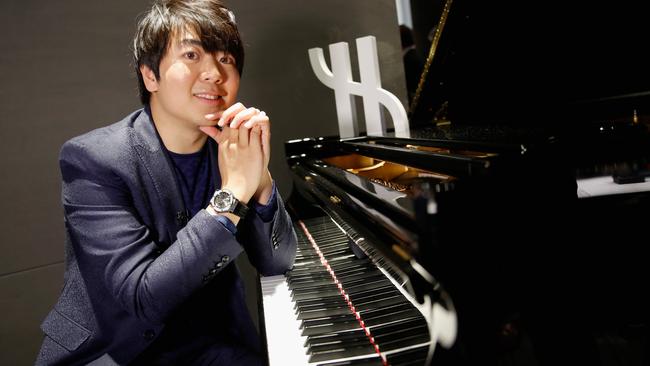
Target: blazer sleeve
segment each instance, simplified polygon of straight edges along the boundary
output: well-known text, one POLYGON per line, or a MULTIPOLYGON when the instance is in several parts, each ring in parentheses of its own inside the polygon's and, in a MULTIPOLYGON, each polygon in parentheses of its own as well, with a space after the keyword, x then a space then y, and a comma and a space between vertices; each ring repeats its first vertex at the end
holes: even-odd
POLYGON ((128 163, 114 151, 98 151, 73 140, 64 144, 59 157, 62 175, 62 196, 66 226, 75 255, 87 287, 101 286, 129 312, 142 320, 155 324, 161 324, 176 307, 186 300, 194 291, 202 287, 243 251, 242 247, 225 227, 203 210, 196 214, 177 234, 176 241, 163 251, 150 227, 146 225, 141 213, 156 214, 142 198, 134 198, 135 194, 144 196, 142 182, 128 183, 116 173, 116 165, 128 163))
POLYGON ((277 208, 272 220, 268 222, 263 221, 256 211, 252 210, 238 226, 238 238, 244 247, 252 265, 256 267, 261 275, 268 276, 282 274, 291 269, 295 260, 297 240, 292 221, 286 210, 282 199, 276 187, 275 197, 277 208))

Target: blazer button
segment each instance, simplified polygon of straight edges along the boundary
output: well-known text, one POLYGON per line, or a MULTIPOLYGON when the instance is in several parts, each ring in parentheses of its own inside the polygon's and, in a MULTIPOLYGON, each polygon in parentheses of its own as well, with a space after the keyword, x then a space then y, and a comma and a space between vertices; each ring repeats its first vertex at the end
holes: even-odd
POLYGON ((224 255, 223 257, 222 255, 221 261, 224 262, 224 263, 229 261, 230 257, 228 255, 224 255))
POLYGON ((150 329, 148 329, 144 331, 143 336, 145 340, 150 341, 155 337, 155 333, 154 330, 150 329))

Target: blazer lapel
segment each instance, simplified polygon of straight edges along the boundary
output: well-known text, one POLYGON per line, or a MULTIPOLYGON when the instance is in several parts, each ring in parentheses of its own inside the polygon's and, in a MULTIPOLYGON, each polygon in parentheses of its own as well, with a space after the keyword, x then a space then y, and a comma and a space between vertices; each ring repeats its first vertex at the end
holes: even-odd
POLYGON ((176 240, 176 232, 185 225, 189 219, 189 215, 185 207, 177 179, 167 153, 151 119, 149 112, 145 107, 133 123, 134 147, 146 171, 151 179, 152 187, 145 187, 147 191, 153 190, 157 196, 158 200, 151 200, 152 215, 155 219, 157 229, 159 234, 168 233, 168 245, 176 240))

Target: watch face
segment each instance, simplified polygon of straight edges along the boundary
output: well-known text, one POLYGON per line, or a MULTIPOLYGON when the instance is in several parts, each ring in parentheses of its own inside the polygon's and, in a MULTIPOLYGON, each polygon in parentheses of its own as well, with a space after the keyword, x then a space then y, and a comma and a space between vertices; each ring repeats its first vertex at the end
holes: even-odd
POLYGON ((213 198, 212 203, 216 211, 223 212, 227 211, 231 208, 233 201, 233 195, 226 191, 219 191, 215 193, 213 198))

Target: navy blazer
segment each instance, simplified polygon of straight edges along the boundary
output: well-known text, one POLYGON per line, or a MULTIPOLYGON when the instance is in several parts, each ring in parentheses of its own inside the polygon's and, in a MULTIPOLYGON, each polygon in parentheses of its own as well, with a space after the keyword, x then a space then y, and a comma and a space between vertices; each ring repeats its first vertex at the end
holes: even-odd
MULTIPOLYGON (((192 324, 194 330, 220 335, 232 342, 246 342, 252 323, 238 315, 245 309, 240 278, 233 260, 244 250, 261 275, 281 274, 292 267, 295 256, 296 238, 291 221, 277 192, 277 211, 271 222, 264 222, 253 209, 239 222, 237 238, 221 223, 203 209, 188 221, 181 193, 171 164, 147 110, 142 108, 117 123, 66 141, 61 150, 60 163, 63 183, 62 190, 66 235, 66 265, 63 290, 58 301, 41 326, 45 336, 36 364, 85 364, 99 359, 99 363, 127 364, 152 343, 165 327, 169 319, 182 316, 182 324, 192 324)), ((217 174, 215 142, 208 138, 213 174, 217 174)))

